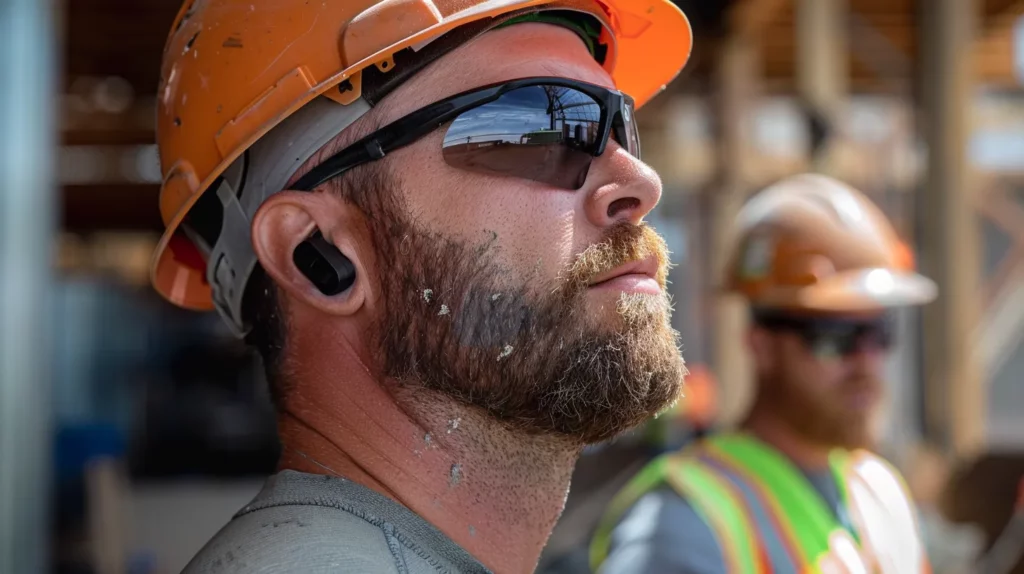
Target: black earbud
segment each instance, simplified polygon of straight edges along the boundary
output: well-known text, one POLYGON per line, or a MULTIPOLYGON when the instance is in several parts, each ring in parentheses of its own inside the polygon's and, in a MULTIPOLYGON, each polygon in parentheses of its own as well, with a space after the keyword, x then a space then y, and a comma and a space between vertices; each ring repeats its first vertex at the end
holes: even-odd
POLYGON ((297 268, 324 294, 328 296, 333 296, 345 291, 355 282, 356 272, 353 264, 337 247, 326 240, 318 229, 311 237, 300 244, 293 253, 293 261, 297 268))

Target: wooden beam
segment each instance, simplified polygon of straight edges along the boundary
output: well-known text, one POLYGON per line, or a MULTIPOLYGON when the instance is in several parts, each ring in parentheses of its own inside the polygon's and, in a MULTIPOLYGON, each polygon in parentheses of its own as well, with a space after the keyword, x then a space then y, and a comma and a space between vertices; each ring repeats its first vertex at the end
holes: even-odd
POLYGON ((1007 195, 1005 187, 997 183, 989 187, 986 193, 979 195, 975 203, 979 212, 988 218, 1013 240, 1014 245, 1001 261, 996 271, 985 283, 983 290, 984 313, 975 333, 977 360, 986 373, 997 373, 1016 351, 1024 335, 1024 207, 1007 195))
POLYGON ((982 301, 990 304, 994 302, 1012 280, 1019 259, 1024 259, 1024 208, 1007 196, 1002 186, 992 186, 985 194, 979 194, 975 202, 975 209, 994 223, 999 229, 1010 237, 1015 245, 1002 260, 994 273, 986 281, 982 290, 982 301))
POLYGON ((926 431, 935 440, 962 457, 972 456, 985 446, 986 391, 984 377, 973 350, 977 343, 973 337, 979 315, 980 241, 971 193, 972 179, 967 151, 973 86, 971 48, 976 37, 978 5, 957 0, 930 0, 918 3, 921 28, 919 93, 921 110, 920 123, 928 149, 927 169, 917 205, 920 219, 921 270, 939 285, 939 299, 923 309, 924 379, 926 394, 926 431))
POLYGON ((793 0, 741 0, 730 6, 728 15, 731 32, 747 38, 757 38, 770 25, 784 8, 792 5, 793 0))
MULTIPOLYGON (((849 89, 849 63, 848 18, 849 8, 847 0, 796 0, 796 43, 794 56, 796 60, 796 82, 799 95, 809 107, 809 111, 822 120, 828 130, 836 124, 843 110, 849 89)), ((826 147, 812 158, 812 164, 817 171, 832 175, 837 168, 830 146, 826 147)))
POLYGON ((1024 0, 988 0, 985 4, 985 11, 973 48, 975 72, 979 79, 983 78, 987 84, 992 84, 1019 89, 1020 77, 1016 69, 1016 59, 1014 43, 1014 28, 1016 20, 1024 16, 1024 0))
MULTIPOLYGON (((710 191, 709 202, 711 210, 709 276, 713 277, 715 286, 721 285, 725 275, 725 265, 732 247, 735 220, 749 190, 746 176, 749 153, 748 146, 747 122, 758 78, 756 45, 748 35, 732 34, 724 42, 719 52, 716 74, 717 93, 715 98, 718 133, 718 182, 710 191)), ((720 389, 719 423, 727 425, 737 422, 744 412, 751 396, 750 362, 742 341, 747 319, 746 303, 734 297, 717 297, 714 302, 712 366, 720 389)))
POLYGON ((995 293, 982 320, 974 332, 976 360, 987 373, 997 373, 1016 351, 1024 337, 1024 259, 1019 256, 1022 250, 1016 249, 1013 259, 1009 259, 1010 267, 1008 278, 1002 289, 995 293))
POLYGON ((1024 14, 1024 0, 981 0, 984 6, 983 19, 981 28, 983 31, 1008 19, 1015 19, 1024 14))
MULTIPOLYGON (((850 45, 855 62, 867 69, 881 82, 889 86, 889 90, 894 93, 909 93, 913 74, 913 63, 907 49, 893 41, 893 35, 883 30, 869 19, 852 9, 849 14, 849 23, 850 45)), ((910 27, 910 22, 905 22, 903 26, 910 27)))

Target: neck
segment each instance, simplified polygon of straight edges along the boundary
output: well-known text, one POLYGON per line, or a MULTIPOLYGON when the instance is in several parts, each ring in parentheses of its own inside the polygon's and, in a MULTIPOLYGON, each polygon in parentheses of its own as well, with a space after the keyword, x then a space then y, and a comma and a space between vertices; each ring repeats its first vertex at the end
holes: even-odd
POLYGON ((279 468, 341 476, 384 494, 417 513, 495 572, 534 572, 542 550, 564 506, 572 471, 580 449, 570 441, 512 431, 474 408, 464 406, 432 392, 400 390, 392 383, 383 383, 366 368, 351 368, 368 364, 356 356, 333 347, 325 357, 307 357, 292 364, 318 365, 317 369, 294 368, 290 374, 295 387, 282 411, 279 424, 284 453, 279 468))
POLYGON ((752 409, 742 428, 776 449, 801 468, 812 471, 826 469, 829 465, 829 454, 833 448, 806 439, 782 418, 778 416, 776 410, 768 407, 758 401, 752 409))

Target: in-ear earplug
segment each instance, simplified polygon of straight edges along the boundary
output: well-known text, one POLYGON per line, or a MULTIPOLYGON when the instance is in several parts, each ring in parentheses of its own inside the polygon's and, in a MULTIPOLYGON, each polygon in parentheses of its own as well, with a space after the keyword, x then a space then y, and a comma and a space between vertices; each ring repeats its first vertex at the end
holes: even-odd
POLYGON ((311 237, 300 244, 293 253, 293 261, 296 266, 324 295, 331 296, 339 294, 351 287, 355 280, 356 274, 355 268, 351 261, 334 245, 326 240, 318 229, 311 237))

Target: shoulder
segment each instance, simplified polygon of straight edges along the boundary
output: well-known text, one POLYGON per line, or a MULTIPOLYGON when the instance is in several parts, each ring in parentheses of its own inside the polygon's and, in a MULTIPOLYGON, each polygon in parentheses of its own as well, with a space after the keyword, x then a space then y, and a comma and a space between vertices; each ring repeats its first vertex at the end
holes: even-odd
POLYGON ((900 472, 888 461, 879 455, 865 451, 859 451, 850 455, 847 471, 847 479, 855 485, 865 489, 887 506, 897 507, 908 512, 912 511, 912 503, 909 488, 900 472))
POLYGON ((927 560, 916 510, 908 488, 900 474, 893 465, 877 455, 869 453, 856 453, 851 459, 846 473, 847 507, 855 524, 859 524, 864 537, 864 544, 870 548, 879 564, 890 565, 891 571, 912 572, 924 571, 927 560))
POLYGON ((186 568, 184 574, 242 573, 387 572, 398 571, 384 531, 360 517, 336 508, 305 505, 279 505, 241 513, 232 520, 197 554, 186 568))
POLYGON ((719 572, 725 567, 720 548, 711 529, 688 502, 675 491, 666 486, 651 491, 640 497, 629 509, 613 530, 609 555, 601 570, 602 574, 618 574, 647 572, 686 573, 719 572))

